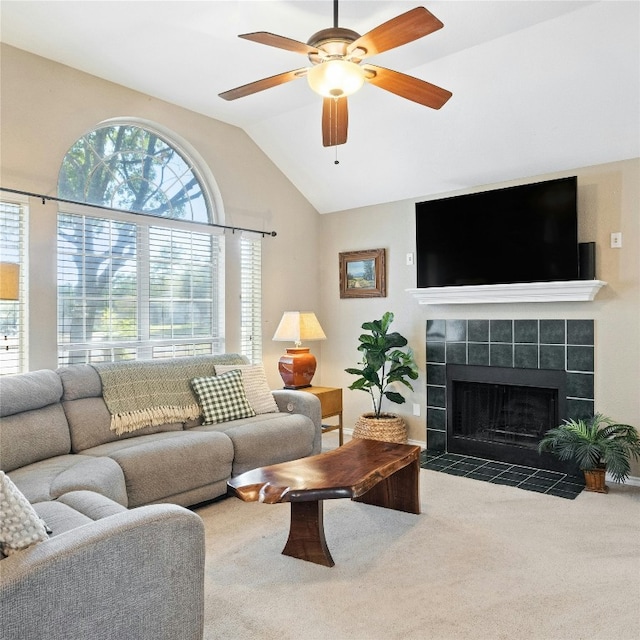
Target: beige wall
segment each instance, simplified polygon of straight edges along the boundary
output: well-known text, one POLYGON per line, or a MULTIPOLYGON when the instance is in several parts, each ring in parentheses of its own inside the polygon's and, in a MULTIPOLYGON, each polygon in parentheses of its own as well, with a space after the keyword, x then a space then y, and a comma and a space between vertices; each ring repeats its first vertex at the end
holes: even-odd
MULTIPOLYGON (((220 122, 16 49, 3 45, 1 51, 1 100, 2 143, 0 151, 0 186, 55 196, 58 173, 63 156, 78 138, 104 120, 120 117, 135 117, 156 124, 169 131, 196 150, 213 174, 223 201, 226 224, 268 231, 277 230, 277 237, 263 240, 264 330, 265 363, 272 387, 281 386, 276 363, 284 345, 270 340, 284 310, 315 310, 319 284, 316 241, 320 216, 287 179, 241 129, 220 122)), ((30 202, 30 369, 56 367, 55 231, 57 204, 32 198, 30 202)), ((236 255, 239 235, 227 233, 226 348, 231 351, 239 348, 239 300, 237 292, 238 274, 236 255)))
MULTIPOLYGON (((406 266, 406 254, 415 252, 415 202, 430 199, 422 198, 351 210, 322 216, 320 228, 321 256, 321 311, 326 320, 324 326, 328 339, 322 350, 322 384, 347 387, 354 379, 343 371, 358 361, 357 340, 362 322, 378 318, 386 311, 395 312, 394 328, 407 337, 420 365, 421 377, 414 385, 415 392, 406 394, 407 404, 388 406, 406 418, 410 426, 410 439, 425 440, 425 334, 427 318, 484 318, 533 319, 566 318, 595 320, 596 410, 640 427, 640 159, 627 161, 579 169, 479 188, 474 191, 572 175, 578 175, 579 240, 597 242, 597 277, 609 283, 592 302, 422 306, 405 290, 416 286, 414 266, 406 266), (338 252, 384 247, 387 251, 387 298, 340 299, 338 283, 338 252), (624 233, 622 249, 611 249, 609 234, 616 231, 624 233), (420 418, 412 415, 413 403, 420 404, 420 418)), ((352 424, 359 413, 370 410, 369 397, 364 392, 344 390, 346 425, 352 424)), ((640 465, 635 464, 634 475, 640 477, 640 465)))
MULTIPOLYGON (((392 407, 407 419, 412 440, 425 440, 425 325, 428 318, 594 318, 596 325, 596 409, 619 420, 640 426, 640 160, 634 160, 527 178, 519 183, 578 174, 579 191, 580 241, 597 241, 598 278, 609 282, 592 303, 569 303, 420 306, 406 290, 415 287, 415 267, 405 265, 405 254, 415 251, 414 205, 420 198, 320 216, 242 130, 2 44, 1 90, 2 144, 0 148, 0 186, 55 195, 58 169, 63 156, 76 139, 105 119, 130 116, 153 122, 171 131, 191 145, 210 168, 222 196, 227 224, 277 231, 278 237, 265 239, 263 265, 264 279, 264 363, 272 388, 282 385, 275 366, 284 345, 270 341, 283 310, 315 310, 328 338, 326 342, 311 345, 320 362, 315 384, 344 387, 345 421, 348 428, 359 413, 370 410, 368 395, 345 389, 354 379, 343 372, 358 361, 357 340, 362 322, 380 317, 387 309, 396 313, 394 328, 405 335, 415 351, 422 373, 405 405, 392 407), (339 299, 338 252, 380 247, 387 249, 387 298, 339 299), (623 233, 623 249, 609 249, 609 234, 615 230, 623 233), (414 402, 420 406, 420 417, 411 415, 414 402)), ((30 251, 30 369, 55 366, 56 325, 55 278, 55 204, 31 198, 30 251)), ((227 301, 227 350, 238 349, 237 267, 228 258, 227 301)), ((230 235, 228 257, 232 257, 234 238, 230 235)), ((640 476, 640 466, 635 464, 634 475, 640 476)), ((513 182, 485 187, 509 186, 513 182)))

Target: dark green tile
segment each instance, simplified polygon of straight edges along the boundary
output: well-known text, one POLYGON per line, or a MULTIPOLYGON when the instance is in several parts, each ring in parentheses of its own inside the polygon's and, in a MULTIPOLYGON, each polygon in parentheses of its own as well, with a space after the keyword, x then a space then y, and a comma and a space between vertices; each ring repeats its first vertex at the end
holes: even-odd
POLYGON ((564 473, 557 472, 545 470, 536 470, 535 477, 540 477, 546 479, 553 480, 553 482, 557 482, 561 480, 565 477, 564 473))
POLYGON ((517 473, 510 470, 500 474, 499 478, 512 480, 516 481, 521 482, 530 476, 530 473, 517 473))
POLYGON ((528 476, 534 473, 535 469, 531 467, 519 465, 513 465, 509 468, 509 472, 513 472, 522 475, 528 476))
POLYGON ((567 373, 567 396, 585 399, 594 399, 594 375, 590 373, 567 373))
POLYGON ((468 364, 470 365, 489 366, 489 344, 479 344, 470 342, 468 345, 468 364))
POLYGON ((435 459, 428 460, 424 463, 423 468, 434 470, 442 470, 447 467, 451 466, 449 462, 439 460, 439 459, 435 458, 435 459))
POLYGON ((464 460, 467 456, 466 455, 447 452, 442 455, 440 459, 444 460, 448 460, 451 464, 464 460))
POLYGON ((484 471, 480 468, 469 472, 466 477, 473 479, 485 481, 489 481, 495 477, 495 473, 491 473, 490 471, 484 471))
POLYGON ((489 320, 468 320, 468 340, 471 342, 489 342, 489 320))
POLYGON ((444 409, 432 408, 427 408, 427 424, 428 428, 438 430, 446 430, 446 412, 444 409))
POLYGON ((459 342, 467 340, 467 320, 446 320, 446 338, 447 342, 459 342))
POLYGON ((567 400, 567 414, 571 419, 588 418, 594 416, 594 402, 595 401, 569 398, 567 400))
POLYGON ((445 361, 445 342, 428 342, 426 346, 426 350, 427 362, 444 363, 445 361))
POLYGON ((594 372, 594 348, 589 346, 567 346, 567 370, 572 371, 594 372))
POLYGON ((574 490, 570 489, 566 490, 559 487, 552 487, 545 492, 545 495, 551 495, 549 496, 559 497, 567 499, 574 499, 581 493, 582 489, 578 490, 574 490))
POLYGON ((507 367, 513 367, 513 348, 511 344, 490 344, 490 366, 507 367))
POLYGON ((540 344, 565 344, 565 320, 540 320, 540 344))
POLYGON ((426 368, 427 383, 437 385, 446 385, 446 364, 428 364, 426 368))
POLYGON ((446 342, 446 360, 447 364, 467 364, 467 342, 446 342))
POLYGON ((557 484, 558 480, 556 479, 545 478, 534 475, 527 478, 520 486, 522 488, 537 490, 532 487, 540 487, 543 492, 557 484))
POLYGON ((452 475, 459 476, 465 476, 468 472, 468 470, 452 467, 448 467, 443 469, 442 468, 442 472, 452 475))
POLYGON ((490 320, 490 341, 493 343, 509 343, 513 342, 513 324, 511 320, 490 320))
POLYGON ((430 407, 435 407, 446 408, 446 391, 444 387, 435 386, 427 385, 427 405, 430 407))
POLYGON ((594 345, 594 320, 567 320, 567 343, 574 345, 594 345))
POLYGON ((445 329, 446 325, 444 320, 427 320, 427 328, 426 335, 427 341, 445 341, 445 329))
POLYGON ((434 430, 427 428, 427 443, 430 450, 439 451, 444 451, 446 446, 446 432, 434 430))
POLYGON ((514 344, 514 367, 518 368, 533 369, 538 368, 538 344, 514 344))
POLYGON ((564 345, 540 345, 539 362, 539 367, 543 369, 565 370, 565 349, 564 345))
POLYGON ((451 468, 456 469, 463 470, 467 473, 477 468, 477 465, 475 465, 466 460, 454 463, 451 468))
POLYGON ((544 494, 548 491, 549 487, 542 486, 525 481, 519 484, 517 488, 544 494))
POLYGON ((538 343, 538 320, 514 320, 514 342, 519 343, 538 343))
POLYGON ((495 461, 491 461, 484 465, 483 469, 488 469, 493 470, 496 474, 508 470, 511 465, 509 464, 495 461))

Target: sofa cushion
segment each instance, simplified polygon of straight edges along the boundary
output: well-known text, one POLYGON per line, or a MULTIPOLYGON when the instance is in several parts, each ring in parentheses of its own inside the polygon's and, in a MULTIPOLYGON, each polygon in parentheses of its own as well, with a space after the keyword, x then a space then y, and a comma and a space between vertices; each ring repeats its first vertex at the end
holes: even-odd
POLYGON ((99 398, 85 398, 68 401, 63 401, 64 410, 67 417, 71 439, 71 447, 73 452, 79 453, 106 443, 115 442, 132 438, 169 431, 181 431, 183 427, 182 423, 176 423, 144 427, 134 432, 130 432, 119 435, 110 429, 111 416, 103 399, 99 398))
POLYGON ((47 529, 43 521, 26 498, 4 472, 0 470, 0 511, 2 515, 0 522, 0 554, 8 555, 29 547, 48 538, 47 529))
POLYGON ((189 431, 156 434, 102 445, 92 450, 84 451, 86 455, 95 454, 101 456, 107 455, 119 464, 124 474, 128 499, 128 504, 130 508, 163 500, 167 497, 197 489, 230 478, 233 458, 233 446, 228 436, 220 432, 200 433, 189 431))
POLYGON ((235 369, 240 371, 242 376, 242 383, 248 401, 256 415, 267 413, 274 413, 279 411, 278 407, 268 385, 263 365, 216 365, 216 374, 219 375, 235 369))
POLYGON ((59 378, 54 372, 43 370, 12 376, 0 377, 0 414, 2 418, 0 422, 0 468, 7 472, 26 465, 54 456, 70 453, 70 442, 69 429, 64 412, 59 402, 62 394, 62 388, 59 378))
POLYGON ((235 369, 223 374, 210 377, 201 377, 192 379, 191 384, 198 398, 202 411, 205 424, 212 424, 229 421, 256 415, 248 401, 242 383, 242 375, 239 370, 235 369))
POLYGON ((11 415, 44 407, 59 402, 62 395, 62 387, 59 377, 51 370, 40 370, 32 372, 0 378, 0 394, 2 401, 0 408, 0 416, 5 417, 11 415))
POLYGON ((54 501, 34 503, 33 507, 40 517, 43 518, 52 531, 51 535, 54 536, 78 527, 127 510, 125 507, 94 491, 75 491, 64 494, 54 501))
POLYGON ((63 503, 56 501, 35 503, 33 507, 37 514, 46 521, 52 532, 51 537, 61 534, 84 525, 93 523, 94 520, 63 503))
POLYGON ((308 456, 313 453, 314 439, 316 430, 313 421, 307 417, 299 414, 290 414, 276 413, 262 415, 226 423, 194 427, 191 431, 217 431, 226 434, 233 443, 234 453, 232 475, 238 475, 252 469, 308 456))
POLYGON ((70 453, 70 438, 69 429, 65 414, 60 404, 53 404, 46 407, 4 417, 0 421, 0 467, 6 472, 53 457, 70 453))
POLYGON ((119 465, 113 460, 107 457, 97 457, 78 454, 70 454, 41 461, 12 471, 10 477, 31 503, 53 500, 66 493, 77 490, 91 490, 110 498, 126 507, 128 503, 124 475, 119 465))

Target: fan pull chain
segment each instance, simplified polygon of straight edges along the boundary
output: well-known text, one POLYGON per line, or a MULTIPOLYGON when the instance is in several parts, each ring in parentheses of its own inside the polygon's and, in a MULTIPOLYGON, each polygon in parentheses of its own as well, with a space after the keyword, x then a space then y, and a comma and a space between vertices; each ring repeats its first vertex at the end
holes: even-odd
POLYGON ((339 164, 338 155, 338 145, 335 145, 335 157, 334 164, 337 165, 339 164))

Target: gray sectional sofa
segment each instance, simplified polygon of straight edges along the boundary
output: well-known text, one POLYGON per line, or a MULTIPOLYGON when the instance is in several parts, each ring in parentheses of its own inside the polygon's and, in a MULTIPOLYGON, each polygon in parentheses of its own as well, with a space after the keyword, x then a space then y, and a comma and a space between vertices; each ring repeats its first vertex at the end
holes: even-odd
MULTIPOLYGON (((117 436, 111 429, 111 415, 103 397, 101 376, 91 365, 74 365, 54 371, 46 370, 0 378, 0 466, 53 532, 49 538, 0 560, 0 637, 4 640, 28 640, 45 637, 49 640, 119 639, 188 640, 202 638, 203 614, 204 531, 200 517, 185 508, 226 495, 228 478, 253 468, 321 452, 321 405, 313 394, 284 390, 272 391, 278 411, 215 424, 202 424, 202 419, 151 426, 117 436)), ((246 358, 233 354, 198 357, 199 362, 212 365, 248 365, 246 358)))

